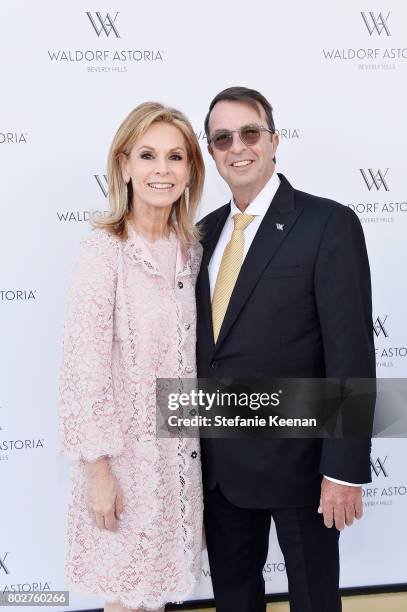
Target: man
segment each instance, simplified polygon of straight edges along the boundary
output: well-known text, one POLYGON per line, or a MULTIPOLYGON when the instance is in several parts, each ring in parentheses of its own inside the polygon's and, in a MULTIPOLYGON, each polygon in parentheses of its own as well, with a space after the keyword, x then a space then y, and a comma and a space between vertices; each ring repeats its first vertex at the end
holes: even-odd
MULTIPOLYGON (((200 224, 204 254, 197 286, 198 321, 197 330, 198 376, 211 377, 367 378, 376 375, 371 310, 370 272, 362 228, 355 214, 346 206, 295 190, 283 175, 275 173, 275 156, 278 144, 270 103, 257 91, 235 86, 219 93, 211 103, 205 123, 209 149, 218 170, 232 191, 233 201, 206 216, 200 224)), ((361 483, 370 482, 370 439, 294 439, 288 440, 206 439, 202 441, 206 536, 217 612, 261 612, 265 611, 263 569, 267 556, 270 521, 272 515, 287 568, 291 612, 340 612, 338 538, 341 530, 363 514, 361 483)))

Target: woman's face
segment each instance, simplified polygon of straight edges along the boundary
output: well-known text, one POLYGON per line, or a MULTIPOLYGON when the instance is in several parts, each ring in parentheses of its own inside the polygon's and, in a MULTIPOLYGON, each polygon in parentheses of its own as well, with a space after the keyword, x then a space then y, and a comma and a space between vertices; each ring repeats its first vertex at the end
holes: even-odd
POLYGON ((133 206, 136 210, 144 205, 160 208, 171 207, 184 191, 188 182, 189 172, 189 165, 184 137, 178 128, 170 124, 157 122, 151 125, 148 129, 135 143, 128 156, 122 156, 121 165, 123 178, 127 183, 131 178, 133 190, 133 206))

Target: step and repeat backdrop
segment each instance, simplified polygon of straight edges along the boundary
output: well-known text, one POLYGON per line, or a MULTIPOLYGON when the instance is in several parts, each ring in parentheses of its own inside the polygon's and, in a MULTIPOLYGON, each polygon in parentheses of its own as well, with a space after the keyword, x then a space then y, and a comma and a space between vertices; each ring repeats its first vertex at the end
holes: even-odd
MULTIPOLYGON (((348 0, 272 3, 266 0, 194 3, 186 1, 143 3, 119 0, 85 3, 81 0, 65 3, 16 1, 2 5, 0 131, 1 278, 0 283, 1 373, 0 408, 0 591, 63 589, 66 509, 69 465, 57 452, 58 372, 68 276, 79 240, 89 232, 89 211, 107 209, 106 155, 113 135, 125 115, 141 101, 156 100, 181 108, 192 121, 207 163, 207 180, 199 217, 226 202, 230 196, 206 150, 203 122, 210 100, 220 89, 237 84, 257 88, 271 100, 280 137, 276 166, 297 188, 337 200, 355 210, 363 224, 371 263, 374 297, 374 322, 378 377, 404 378, 407 371, 406 287, 405 278, 407 215, 406 155, 407 61, 407 5, 397 0, 348 0)), ((374 439, 371 463, 372 483, 364 487, 365 517, 342 535, 342 587, 406 583, 407 439, 374 439)), ((269 556, 264 572, 268 593, 287 591, 284 561, 272 529, 269 556)), ((192 599, 213 597, 207 557, 203 555, 202 583, 192 599)), ((71 593, 70 610, 101 608, 103 601, 71 593)))

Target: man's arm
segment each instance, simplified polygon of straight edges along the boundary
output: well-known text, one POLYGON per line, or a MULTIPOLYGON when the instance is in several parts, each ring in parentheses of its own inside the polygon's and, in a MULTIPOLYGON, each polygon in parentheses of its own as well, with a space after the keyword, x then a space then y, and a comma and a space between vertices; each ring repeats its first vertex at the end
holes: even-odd
MULTIPOLYGON (((315 267, 315 292, 324 348, 326 374, 327 378, 370 378, 375 376, 375 356, 373 335, 370 273, 368 258, 362 227, 356 215, 348 208, 338 205, 331 214, 324 231, 315 267)), ((370 482, 370 453, 371 443, 369 438, 354 438, 338 439, 323 440, 320 468, 320 472, 326 476, 323 481, 321 501, 324 506, 324 492, 330 499, 329 506, 344 505, 345 501, 340 499, 346 495, 346 503, 349 507, 349 497, 353 496, 356 506, 360 505, 361 490, 359 486, 351 487, 352 484, 370 482)))

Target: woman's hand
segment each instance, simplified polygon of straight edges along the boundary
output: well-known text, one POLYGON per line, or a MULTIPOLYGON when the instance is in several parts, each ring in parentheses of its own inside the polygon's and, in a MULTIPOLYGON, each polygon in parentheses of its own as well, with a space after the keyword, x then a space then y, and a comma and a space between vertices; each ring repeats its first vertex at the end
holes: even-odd
POLYGON ((117 480, 111 471, 108 458, 104 457, 94 462, 85 462, 86 482, 86 501, 89 512, 94 516, 97 526, 101 529, 107 529, 113 531, 117 530, 117 520, 121 520, 123 511, 123 497, 121 489, 117 480))

